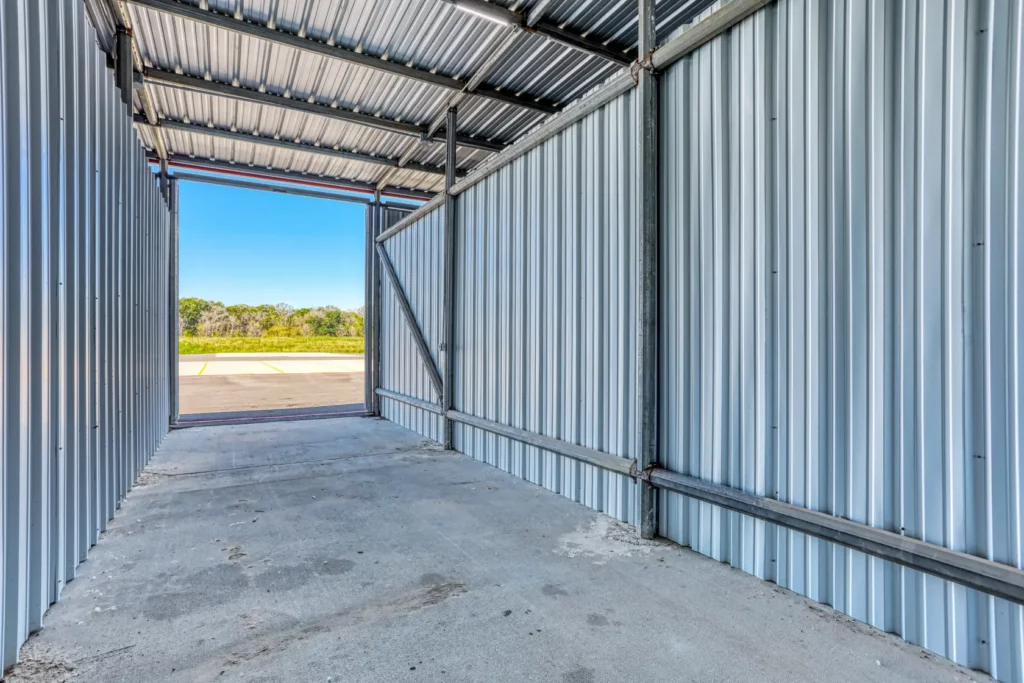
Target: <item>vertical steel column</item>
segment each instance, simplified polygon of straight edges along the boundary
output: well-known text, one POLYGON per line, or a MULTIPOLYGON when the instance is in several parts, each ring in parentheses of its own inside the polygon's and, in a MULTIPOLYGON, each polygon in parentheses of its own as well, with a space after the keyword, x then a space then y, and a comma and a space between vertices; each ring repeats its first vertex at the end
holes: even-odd
POLYGON ((369 241, 369 247, 373 250, 372 301, 373 299, 372 326, 373 333, 371 357, 372 371, 372 382, 371 387, 373 414, 380 415, 380 401, 375 390, 381 387, 381 308, 381 264, 379 256, 376 252, 376 237, 383 231, 383 210, 381 202, 380 190, 374 192, 374 201, 371 207, 371 229, 372 237, 369 241))
POLYGON ((374 306, 373 295, 373 274, 375 255, 373 225, 372 221, 373 211, 373 205, 367 205, 365 209, 365 236, 364 273, 365 283, 364 306, 364 410, 370 415, 376 414, 375 405, 375 387, 372 349, 374 333, 372 323, 374 306))
MULTIPOLYGON (((639 210, 640 216, 638 263, 639 286, 637 354, 639 431, 638 437, 637 467, 642 473, 657 463, 657 424, 658 402, 657 368, 658 304, 658 215, 659 209, 658 176, 658 112, 657 83, 649 57, 656 46, 655 15, 655 0, 638 0, 639 35, 637 67, 640 128, 639 210)), ((656 491, 650 483, 642 478, 638 480, 638 532, 643 539, 653 538, 657 530, 657 510, 656 491)))
MULTIPOLYGON (((450 107, 447 112, 445 184, 444 279, 442 335, 442 380, 443 384, 442 407, 443 414, 452 409, 454 401, 453 385, 454 367, 455 245, 457 197, 450 192, 456 181, 457 149, 456 141, 457 125, 457 107, 450 107)), ((444 449, 453 449, 453 422, 444 416, 442 421, 444 449)))
POLYGON ((132 111, 133 72, 132 41, 131 36, 123 29, 118 29, 116 34, 115 47, 116 54, 115 61, 115 82, 120 91, 121 102, 128 108, 129 115, 132 111))
POLYGON ((168 359, 169 425, 177 423, 179 415, 178 338, 179 332, 178 288, 179 268, 178 260, 179 254, 178 246, 179 240, 179 185, 177 179, 170 178, 168 188, 170 214, 168 256, 168 359))
POLYGON ((168 188, 169 176, 168 163, 166 159, 160 159, 159 184, 160 192, 165 202, 169 202, 169 186, 168 188))

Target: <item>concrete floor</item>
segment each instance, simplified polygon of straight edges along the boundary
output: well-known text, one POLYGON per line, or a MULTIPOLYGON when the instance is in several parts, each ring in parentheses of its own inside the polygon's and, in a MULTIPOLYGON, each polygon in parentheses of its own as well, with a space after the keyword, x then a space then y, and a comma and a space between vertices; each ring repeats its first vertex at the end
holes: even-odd
POLYGON ((631 530, 579 505, 461 455, 440 451, 406 430, 384 421, 355 417, 318 421, 197 428, 173 432, 58 604, 47 615, 44 629, 29 641, 11 681, 410 681, 549 681, 571 683, 639 681, 928 681, 989 680, 769 584, 669 543, 638 543, 631 530))
POLYGON ((336 354, 293 354, 217 354, 181 356, 179 362, 180 414, 195 419, 216 419, 239 413, 257 416, 265 411, 302 412, 306 408, 332 408, 336 412, 346 412, 353 406, 361 407, 364 400, 363 356, 336 354))

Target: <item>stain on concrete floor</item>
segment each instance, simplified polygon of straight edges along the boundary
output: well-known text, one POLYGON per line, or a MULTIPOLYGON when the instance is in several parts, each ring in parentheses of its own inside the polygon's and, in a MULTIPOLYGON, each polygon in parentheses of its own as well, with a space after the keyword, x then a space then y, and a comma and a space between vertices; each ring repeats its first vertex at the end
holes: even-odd
POLYGON ((151 467, 145 486, 135 488, 59 603, 47 613, 43 630, 30 639, 11 681, 274 681, 417 682, 537 681, 599 683, 606 681, 877 681, 945 682, 992 679, 963 669, 798 596, 672 544, 639 542, 626 526, 461 455, 441 451, 410 432, 380 420, 347 418, 312 422, 197 428, 171 433, 151 467), (623 647, 634 648, 640 629, 647 635, 642 649, 623 657, 623 647))

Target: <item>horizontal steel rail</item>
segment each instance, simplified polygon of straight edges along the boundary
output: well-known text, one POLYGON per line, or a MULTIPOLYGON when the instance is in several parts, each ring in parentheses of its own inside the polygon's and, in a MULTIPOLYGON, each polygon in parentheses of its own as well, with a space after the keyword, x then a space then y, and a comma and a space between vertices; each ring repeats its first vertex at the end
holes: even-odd
POLYGON ((378 396, 406 404, 429 412, 438 416, 442 416, 442 410, 440 405, 404 394, 381 388, 377 388, 375 392, 378 396))
MULTIPOLYGON (((626 476, 643 479, 657 488, 674 492, 802 533, 1020 604, 1024 604, 1024 571, 1013 567, 826 513, 812 510, 657 467, 637 473, 635 461, 452 410, 445 414, 448 419, 626 476)), ((436 414, 442 415, 439 405, 394 392, 378 389, 378 394, 436 414)))
MULTIPOLYGON (((460 194, 523 155, 636 86, 637 81, 632 71, 635 66, 618 72, 602 85, 545 121, 539 126, 501 152, 489 158, 477 166, 451 189, 452 194, 460 194)), ((653 52, 650 59, 654 69, 661 69, 678 60, 725 32, 773 0, 734 0, 722 8, 694 24, 678 36, 653 52)))
MULTIPOLYGON (((273 28, 175 0, 122 0, 129 4, 177 16, 186 19, 304 51, 344 61, 368 68, 393 74, 416 81, 451 90, 461 91, 466 83, 455 78, 384 59, 273 28)), ((549 114, 559 110, 556 104, 518 96, 512 93, 487 87, 480 87, 473 95, 549 114)))
MULTIPOLYGON (((171 154, 167 160, 169 167, 236 176, 259 180, 265 180, 293 184, 297 186, 373 194, 377 190, 377 186, 371 183, 310 174, 284 169, 277 169, 213 159, 194 158, 181 155, 171 154)), ((394 186, 388 186, 381 191, 384 196, 416 200, 429 200, 436 196, 434 193, 394 186)), ((151 163, 159 163, 160 159, 150 158, 151 163)))
POLYGON ((1024 571, 1010 566, 822 512, 811 510, 774 499, 757 496, 740 490, 656 467, 639 474, 635 468, 635 461, 508 426, 451 409, 445 414, 449 419, 605 469, 611 472, 645 480, 657 488, 672 491, 802 533, 1020 604, 1024 604, 1024 571))
POLYGON ((418 352, 438 397, 442 396, 443 389, 441 376, 427 345, 410 304, 387 252, 382 244, 377 244, 376 247, 382 266, 390 281, 399 303, 409 330, 412 335, 418 352))
POLYGON ((365 197, 354 196, 290 186, 268 184, 227 177, 219 177, 194 173, 175 171, 172 177, 180 180, 222 186, 271 192, 290 195, 355 203, 367 205, 372 203, 372 200, 365 197))
POLYGON ((421 218, 444 204, 444 193, 439 193, 412 213, 407 216, 390 228, 381 233, 376 239, 378 243, 382 244, 390 238, 409 227, 421 218))
POLYGON ((451 192, 456 195, 463 192, 527 153, 562 131, 635 87, 636 83, 630 69, 626 68, 616 74, 604 84, 566 108, 559 114, 551 117, 501 152, 483 161, 461 180, 452 187, 451 192))
MULTIPOLYGON (((158 69, 147 69, 144 80, 149 84, 275 107, 282 109, 301 112, 419 139, 429 139, 444 142, 445 134, 430 132, 426 127, 348 110, 314 102, 284 96, 158 69)), ((458 146, 493 152, 502 151, 508 145, 498 142, 493 142, 466 135, 457 135, 458 146)))
POLYGON ((563 441, 467 414, 454 410, 449 410, 446 414, 447 419, 502 436, 591 465, 619 474, 632 477, 636 475, 635 460, 620 457, 597 450, 563 441))
MULTIPOLYGON (((235 131, 212 127, 196 123, 187 123, 163 118, 158 125, 152 126, 144 116, 135 115, 134 122, 141 125, 146 125, 158 130, 169 130, 200 135, 207 135, 249 144, 257 144, 281 148, 289 151, 323 155, 371 164, 398 167, 398 160, 359 152, 353 152, 329 147, 262 136, 249 132, 235 131)), ((442 167, 428 166, 417 163, 409 163, 404 168, 425 173, 438 175, 445 174, 442 167)))
POLYGON ((654 51, 651 56, 651 64, 655 70, 662 70, 728 30, 774 0, 732 0, 685 30, 676 37, 654 51))
POLYGON ((736 489, 658 468, 642 476, 658 488, 672 491, 849 548, 1024 605, 1024 571, 985 559, 825 513, 811 510, 773 499, 758 496, 736 489))

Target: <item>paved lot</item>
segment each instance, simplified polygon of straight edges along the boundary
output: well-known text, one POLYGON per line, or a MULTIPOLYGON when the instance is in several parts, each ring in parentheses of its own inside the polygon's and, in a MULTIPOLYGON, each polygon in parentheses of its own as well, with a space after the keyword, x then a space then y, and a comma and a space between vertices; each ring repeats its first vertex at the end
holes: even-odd
POLYGON ((299 353, 240 353, 181 356, 179 360, 180 386, 180 413, 186 417, 222 417, 227 414, 279 411, 301 412, 305 409, 361 405, 364 399, 363 377, 364 360, 362 355, 299 353))
POLYGON ((173 432, 57 605, 46 616, 44 629, 29 641, 13 681, 138 682, 311 681, 404 683, 522 681, 562 683, 681 682, 916 682, 991 681, 768 583, 669 543, 638 541, 632 530, 584 507, 462 455, 441 451, 396 425, 375 419, 351 417, 331 420, 195 428, 173 432))

